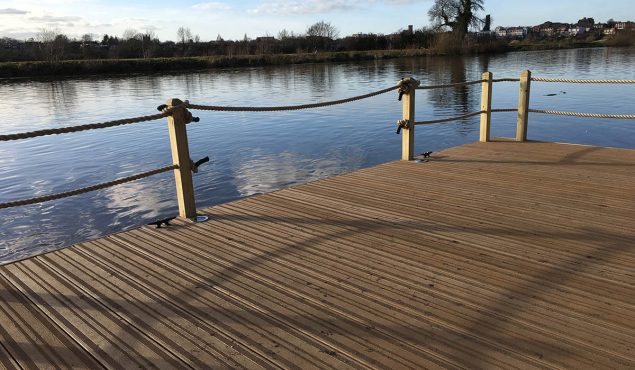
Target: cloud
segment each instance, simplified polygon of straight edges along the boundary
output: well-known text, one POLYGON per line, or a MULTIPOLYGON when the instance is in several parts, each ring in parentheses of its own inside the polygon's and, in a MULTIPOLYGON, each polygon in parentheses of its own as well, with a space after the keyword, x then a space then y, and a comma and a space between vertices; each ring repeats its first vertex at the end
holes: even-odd
POLYGON ((309 0, 305 1, 293 0, 270 0, 254 8, 248 10, 248 13, 256 15, 261 14, 289 15, 292 14, 314 14, 327 13, 335 11, 347 11, 351 10, 364 9, 376 4, 381 3, 397 6, 410 4, 422 1, 423 0, 386 0, 382 1, 376 0, 309 0))
POLYGON ((385 0, 385 3, 389 5, 407 5, 419 2, 422 0, 385 0))
MULTIPOLYGON (((311 14, 326 13, 334 11, 342 11, 351 10, 359 8, 362 2, 355 0, 311 0, 305 1, 283 0, 275 0, 273 1, 268 1, 255 8, 247 10, 251 14, 280 14, 284 15, 293 14, 311 14)), ((367 4, 369 2, 363 2, 367 4)))
POLYGON ((0 15, 23 15, 29 13, 28 11, 16 9, 14 8, 3 8, 5 9, 0 9, 0 15))
POLYGON ((76 16, 56 16, 44 15, 46 16, 29 17, 28 19, 32 21, 40 22, 53 23, 64 23, 80 21, 83 18, 76 16))
POLYGON ((219 2, 206 2, 204 3, 199 3, 192 5, 192 8, 197 10, 216 11, 227 11, 231 10, 231 6, 227 4, 219 2))

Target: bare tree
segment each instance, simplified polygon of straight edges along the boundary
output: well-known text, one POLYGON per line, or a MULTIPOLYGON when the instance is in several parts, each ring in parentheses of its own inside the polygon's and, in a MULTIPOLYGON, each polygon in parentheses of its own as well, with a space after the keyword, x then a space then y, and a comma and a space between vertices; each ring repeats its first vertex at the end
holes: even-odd
POLYGON ((127 40, 138 39, 139 32, 135 29, 132 29, 131 28, 124 30, 124 31, 122 35, 122 40, 127 40))
POLYGON ((339 35, 339 31, 333 26, 328 22, 323 21, 319 21, 308 27, 306 34, 307 37, 322 37, 330 39, 336 39, 339 35))
POLYGON ((181 44, 185 44, 191 40, 192 40, 192 34, 189 28, 182 26, 178 28, 177 33, 177 41, 181 43, 181 44))
POLYGON ((286 29, 282 29, 282 30, 278 32, 277 37, 278 40, 284 40, 297 37, 293 31, 289 31, 286 29))
POLYGON ((87 43, 91 43, 93 40, 93 35, 91 34, 85 34, 81 36, 81 39, 82 43, 86 44, 87 43))
POLYGON ((55 29, 50 29, 42 28, 36 35, 36 40, 40 42, 40 47, 43 54, 43 59, 50 62, 59 61, 63 56, 65 47, 69 40, 65 35, 59 33, 59 30, 55 29))
POLYGON ((177 33, 177 40, 181 45, 181 54, 182 56, 186 56, 189 52, 191 48, 186 44, 192 41, 192 34, 189 28, 182 26, 178 28, 177 33))
POLYGON ((150 58, 154 56, 156 48, 159 43, 158 37, 154 31, 147 29, 145 33, 141 34, 140 32, 137 36, 141 43, 142 54, 143 58, 150 58))
POLYGON ((440 27, 448 27, 454 32, 462 36, 467 34, 470 26, 477 28, 483 21, 477 17, 477 13, 484 9, 483 4, 483 0, 435 0, 434 4, 428 12, 430 19, 440 27))

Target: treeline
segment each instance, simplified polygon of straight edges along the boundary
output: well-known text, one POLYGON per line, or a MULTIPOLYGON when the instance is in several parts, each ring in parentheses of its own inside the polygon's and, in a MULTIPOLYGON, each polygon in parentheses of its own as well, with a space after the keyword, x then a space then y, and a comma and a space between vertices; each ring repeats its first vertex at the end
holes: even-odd
POLYGON ((154 34, 133 33, 119 37, 105 34, 101 40, 93 40, 87 35, 79 39, 71 39, 62 34, 51 34, 31 40, 24 41, 7 38, 0 39, 0 62, 10 62, 39 61, 54 62, 70 60, 153 58, 192 57, 232 57, 240 55, 259 56, 277 54, 300 54, 326 52, 364 51, 373 50, 396 50, 430 48, 436 36, 435 32, 427 29, 414 30, 410 29, 389 35, 373 34, 360 34, 339 38, 333 35, 309 34, 297 35, 282 30, 277 37, 265 36, 252 39, 246 36, 241 40, 225 40, 220 37, 212 41, 202 41, 197 37, 188 37, 189 30, 180 41, 160 41, 154 34))
POLYGON ((329 52, 294 54, 248 55, 196 57, 113 59, 65 60, 53 63, 41 61, 15 62, 8 62, 0 63, 0 78, 38 77, 49 76, 67 76, 130 73, 152 73, 174 71, 186 71, 233 67, 249 67, 308 63, 341 62, 387 59, 428 55, 428 49, 404 49, 402 50, 380 51, 363 51, 329 52))

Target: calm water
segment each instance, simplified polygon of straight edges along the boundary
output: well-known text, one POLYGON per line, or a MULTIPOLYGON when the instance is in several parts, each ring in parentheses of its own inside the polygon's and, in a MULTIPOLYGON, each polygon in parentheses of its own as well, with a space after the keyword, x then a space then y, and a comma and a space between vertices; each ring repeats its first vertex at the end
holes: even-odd
MULTIPOLYGON (((186 74, 103 77, 40 81, 1 81, 0 100, 5 102, 0 134, 96 122, 155 113, 155 107, 171 97, 187 99, 194 103, 224 105, 288 105, 343 98, 388 87, 404 76, 412 75, 428 85, 479 79, 482 72, 490 69, 496 78, 518 76, 523 69, 531 69, 535 76, 604 79, 635 79, 635 49, 585 49, 577 50, 511 53, 504 55, 455 58, 433 57, 359 63, 306 65, 245 69, 232 69, 186 74)), ((194 177, 198 207, 208 206, 398 159, 400 154, 400 137, 394 133, 396 120, 401 117, 401 104, 392 93, 354 103, 315 110, 278 113, 238 113, 194 112, 202 121, 188 126, 192 157, 196 159, 208 155, 213 160, 194 177)), ((171 158, 165 120, 114 128, 0 143, 0 202, 74 189, 170 164, 171 158)), ((132 227, 177 214, 172 173, 168 173, 96 192, 31 206, 0 210, 0 264, 132 227)), ((633 114, 635 86, 546 84, 533 83, 531 107, 576 111, 633 114)), ((530 115, 529 138, 635 149, 635 121, 626 120, 606 120, 530 115)), ((479 110, 480 92, 479 85, 445 90, 417 91, 417 120, 441 118, 479 110)), ((417 128, 416 152, 434 151, 478 140, 479 121, 477 117, 449 124, 417 128)), ((494 107, 504 108, 517 106, 518 83, 501 83, 494 86, 494 107)), ((515 136, 515 113, 494 115, 492 136, 515 136)))

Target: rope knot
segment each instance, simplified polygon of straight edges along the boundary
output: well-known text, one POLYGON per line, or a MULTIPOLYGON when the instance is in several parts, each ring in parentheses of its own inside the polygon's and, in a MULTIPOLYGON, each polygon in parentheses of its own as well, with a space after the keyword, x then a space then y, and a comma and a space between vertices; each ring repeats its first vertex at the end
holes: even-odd
POLYGON ((398 91, 399 95, 398 100, 401 101, 404 94, 408 94, 412 92, 420 85, 420 81, 417 80, 411 77, 406 77, 408 78, 402 78, 397 84, 398 88, 399 87, 398 91))
POLYGON ((400 133, 402 129, 409 129, 410 127, 410 121, 408 120, 403 120, 403 119, 397 121, 397 126, 396 134, 398 134, 400 133))
POLYGON ((182 101, 178 99, 171 99, 165 104, 159 105, 156 109, 165 114, 170 114, 176 109, 184 109, 185 123, 188 124, 192 122, 199 122, 201 118, 197 117, 193 117, 191 112, 187 109, 190 105, 189 100, 182 101))

